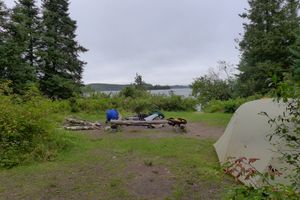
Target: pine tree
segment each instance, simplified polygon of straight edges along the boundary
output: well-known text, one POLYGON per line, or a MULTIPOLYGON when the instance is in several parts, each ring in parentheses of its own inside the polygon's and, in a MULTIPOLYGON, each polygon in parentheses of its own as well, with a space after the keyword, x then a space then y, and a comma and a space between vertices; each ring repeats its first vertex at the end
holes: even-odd
POLYGON ((6 33, 7 23, 8 11, 6 7, 6 6, 2 0, 0 0, 0 35, 1 39, 0 42, 2 42, 4 38, 3 38, 5 31, 6 33))
POLYGON ((71 19, 68 12, 69 4, 69 0, 43 0, 43 32, 42 37, 43 43, 41 56, 43 63, 41 70, 41 77, 40 84, 42 92, 52 98, 69 98, 75 93, 80 92, 81 82, 83 67, 85 63, 78 58, 80 53, 87 50, 78 44, 75 33, 77 27, 75 21, 71 19))
POLYGON ((37 72, 37 58, 36 54, 38 47, 38 39, 40 36, 39 25, 40 21, 38 15, 38 9, 35 5, 35 0, 16 0, 16 6, 12 9, 10 22, 8 26, 8 39, 5 45, 7 62, 6 61, 7 71, 7 79, 11 80, 13 84, 13 88, 15 93, 22 93, 28 85, 36 82, 37 72))
POLYGON ((36 68, 38 62, 37 58, 36 53, 38 50, 39 41, 40 33, 40 19, 38 15, 39 14, 39 10, 35 5, 35 0, 19 0, 14 10, 13 9, 12 21, 14 21, 14 19, 19 22, 19 26, 18 29, 23 29, 24 38, 24 41, 26 48, 24 52, 25 60, 28 63, 34 68, 36 68))
POLYGON ((299 28, 299 19, 298 15, 299 1, 295 0, 249 0, 250 9, 245 13, 240 16, 250 22, 244 24, 245 33, 242 40, 239 44, 241 53, 241 60, 238 67, 241 73, 239 76, 239 80, 241 87, 241 92, 246 96, 256 93, 266 94, 270 89, 270 78, 275 75, 282 80, 284 72, 290 72, 292 64, 290 46, 294 44, 296 39, 295 34, 299 28))
POLYGON ((292 76, 291 76, 293 80, 294 81, 298 83, 299 85, 300 83, 300 34, 298 34, 297 40, 295 44, 291 49, 291 51, 293 55, 293 59, 294 61, 292 70, 293 70, 292 76))
POLYGON ((0 1, 0 82, 6 79, 6 70, 5 59, 4 54, 5 56, 5 50, 4 45, 6 40, 7 32, 7 31, 8 11, 3 1, 1 0, 0 1))

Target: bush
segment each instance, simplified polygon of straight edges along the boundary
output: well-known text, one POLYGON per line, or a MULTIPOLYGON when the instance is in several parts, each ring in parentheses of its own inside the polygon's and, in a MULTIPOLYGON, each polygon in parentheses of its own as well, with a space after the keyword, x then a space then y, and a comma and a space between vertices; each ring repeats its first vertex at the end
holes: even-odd
POLYGON ((127 97, 133 98, 137 98, 144 97, 150 94, 146 91, 148 90, 143 89, 143 87, 138 87, 134 85, 129 85, 131 86, 126 87, 122 90, 120 91, 119 96, 122 97, 129 98, 127 97))
POLYGON ((252 198, 250 199, 259 200, 264 199, 281 200, 285 199, 294 200, 298 200, 300 197, 299 193, 296 193, 292 188, 288 186, 279 185, 276 185, 272 186, 265 186, 260 188, 256 188, 244 186, 237 187, 229 191, 226 195, 225 199, 232 200, 249 199, 250 196, 252 198))
POLYGON ((57 140, 54 140, 55 134, 54 123, 49 118, 49 114, 53 113, 52 102, 41 97, 34 97, 30 100, 19 103, 16 103, 16 97, 8 96, 0 96, 0 167, 6 168, 10 168, 30 160, 52 160, 54 157, 58 148, 62 147, 66 144, 61 143, 57 140))
POLYGON ((206 75, 197 79, 192 83, 193 95, 198 98, 198 99, 203 106, 206 106, 206 104, 213 100, 227 100, 233 97, 233 91, 234 81, 229 79, 230 80, 223 80, 219 78, 214 77, 210 77, 206 75))
POLYGON ((213 100, 211 101, 203 107, 203 110, 208 113, 222 112, 227 113, 233 113, 243 104, 249 101, 252 101, 256 99, 258 99, 262 96, 253 96, 246 98, 242 98, 230 99, 225 101, 217 100, 213 100))
POLYGON ((153 109, 153 105, 151 101, 148 99, 142 98, 138 98, 140 99, 133 99, 130 101, 128 102, 130 102, 129 107, 130 107, 130 111, 138 114, 145 113, 147 113, 153 109))
POLYGON ((78 98, 74 100, 73 99, 69 100, 69 104, 73 111, 80 112, 85 112, 90 113, 94 112, 103 111, 113 108, 123 111, 139 113, 152 111, 153 110, 176 111, 194 111, 197 103, 196 99, 192 98, 185 98, 180 96, 174 95, 169 96, 163 95, 152 95, 147 92, 145 93, 141 93, 141 96, 134 97, 126 97, 122 94, 110 97, 96 97, 78 98))

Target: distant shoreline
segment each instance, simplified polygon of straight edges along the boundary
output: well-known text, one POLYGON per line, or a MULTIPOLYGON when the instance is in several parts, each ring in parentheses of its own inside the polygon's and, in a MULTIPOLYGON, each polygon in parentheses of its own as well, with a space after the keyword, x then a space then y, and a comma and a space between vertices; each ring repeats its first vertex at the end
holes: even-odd
MULTIPOLYGON (((172 88, 174 89, 155 90, 148 90, 151 94, 162 95, 166 95, 168 96, 172 94, 184 97, 191 97, 192 95, 192 89, 190 88, 176 88, 178 89, 172 88)), ((111 94, 117 94, 121 91, 119 90, 117 91, 96 91, 96 93, 100 93, 111 94)))
MULTIPOLYGON (((92 84, 88 84, 84 86, 87 87, 88 87, 97 92, 106 92, 110 91, 112 92, 116 92, 120 91, 126 87, 130 86, 130 84, 114 84, 98 83, 94 83, 92 84)), ((148 87, 147 90, 164 90, 181 89, 190 89, 190 86, 186 85, 155 85, 147 84, 146 87, 148 87)))

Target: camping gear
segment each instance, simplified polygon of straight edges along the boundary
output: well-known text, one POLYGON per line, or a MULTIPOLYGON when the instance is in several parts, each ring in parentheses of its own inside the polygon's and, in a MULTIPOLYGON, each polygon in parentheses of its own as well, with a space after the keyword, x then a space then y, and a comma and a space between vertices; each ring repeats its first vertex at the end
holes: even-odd
POLYGON ((169 118, 168 120, 168 124, 174 127, 177 127, 175 126, 182 128, 180 129, 184 129, 186 124, 187 124, 187 121, 185 119, 181 118, 174 118, 176 119, 172 118, 169 118))
POLYGON ((152 121, 156 119, 156 118, 160 116, 156 113, 154 114, 153 114, 143 119, 146 121, 152 121))
POLYGON ((155 111, 153 112, 152 112, 148 114, 141 113, 136 116, 127 117, 124 119, 129 120, 136 120, 145 121, 160 120, 164 119, 165 117, 163 113, 159 111, 155 111))
MULTIPOLYGON (((274 102, 272 99, 261 99, 244 104, 237 110, 229 123, 223 135, 214 145, 216 151, 220 162, 223 164, 227 162, 230 158, 243 159, 253 159, 257 160, 252 165, 257 170, 262 173, 268 172, 271 168, 278 171, 283 174, 279 177, 276 177, 275 181, 281 183, 288 183, 288 179, 283 177, 290 174, 292 169, 287 164, 280 160, 280 156, 277 150, 280 146, 275 146, 271 144, 268 136, 273 133, 276 127, 274 125, 272 128, 268 122, 269 118, 267 116, 260 114, 263 112, 267 113, 269 117, 273 119, 283 114, 286 110, 286 104, 274 102), (282 170, 283 167, 287 167, 288 169, 282 170)), ((249 179, 242 176, 237 179, 247 185, 261 185, 261 178, 256 176, 249 179)), ((274 137, 273 138, 272 142, 277 142, 283 146, 284 146, 283 141, 278 138, 274 137)), ((234 176, 240 172, 236 171, 234 175, 234 176)))
POLYGON ((109 109, 111 110, 107 110, 106 113, 106 122, 108 122, 112 120, 118 120, 119 119, 119 115, 118 111, 114 109, 109 109))
POLYGON ((156 116, 160 119, 164 119, 165 117, 163 113, 157 110, 158 111, 156 111, 149 113, 149 116, 154 115, 158 115, 156 116))

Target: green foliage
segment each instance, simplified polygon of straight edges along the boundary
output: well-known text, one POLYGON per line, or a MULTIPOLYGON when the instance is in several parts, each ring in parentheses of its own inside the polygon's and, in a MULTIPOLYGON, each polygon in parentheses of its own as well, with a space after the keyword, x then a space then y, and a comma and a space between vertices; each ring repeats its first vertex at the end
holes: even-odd
MULTIPOLYGON (((258 188, 247 187, 245 186, 234 189, 229 194, 229 199, 243 199, 250 196, 254 199, 300 199, 300 156, 299 152, 300 146, 300 79, 298 78, 299 60, 300 51, 299 47, 299 43, 298 41, 292 50, 292 54, 295 60, 293 65, 291 68, 294 72, 283 74, 285 75, 282 80, 276 73, 272 75, 273 87, 275 88, 274 93, 277 97, 277 101, 281 103, 284 102, 286 105, 286 111, 275 117, 269 117, 268 113, 261 113, 266 116, 271 127, 274 127, 274 132, 268 135, 269 141, 276 147, 278 155, 281 155, 281 160, 287 166, 281 169, 282 170, 288 169, 292 171, 284 178, 289 178, 290 181, 288 185, 270 184, 267 179, 266 185, 258 188), (281 142, 277 142, 279 138, 281 142)), ((299 1, 289 1, 293 2, 298 5, 299 1)), ((272 177, 268 178, 272 180, 272 177)))
POLYGON ((11 80, 12 82, 12 87, 15 93, 23 93, 30 84, 36 82, 37 76, 37 63, 38 61, 36 53, 38 49, 39 27, 40 21, 38 15, 38 9, 35 5, 35 0, 16 0, 16 6, 12 10, 9 22, 7 26, 7 35, 6 40, 2 46, 3 51, 3 56, 0 60, 0 65, 4 67, 3 73, 4 75, 4 79, 11 80))
POLYGON ((294 63, 292 69, 293 69, 293 73, 286 74, 285 79, 281 81, 275 78, 274 81, 274 85, 276 85, 275 95, 276 95, 278 101, 282 101, 287 104, 286 111, 280 115, 275 118, 269 118, 268 113, 264 113, 269 119, 270 125, 276 127, 274 132, 269 137, 270 140, 276 147, 277 143, 273 138, 280 138, 286 146, 278 148, 278 153, 282 154, 282 159, 294 171, 288 176, 291 180, 293 189, 298 192, 300 192, 300 156, 299 152, 300 146, 300 86, 299 71, 300 65, 299 60, 300 50, 299 45, 300 47, 299 39, 291 50, 293 55, 294 63))
POLYGON ((197 103, 196 99, 192 98, 186 98, 172 94, 170 96, 162 95, 152 95, 151 99, 153 107, 156 109, 167 111, 195 111, 195 106, 196 108, 197 103))
POLYGON ((244 25, 245 34, 239 43, 241 54, 242 54, 238 69, 240 70, 239 79, 240 93, 244 96, 255 95, 253 94, 260 93, 265 94, 270 91, 270 85, 272 76, 276 74, 281 81, 285 72, 289 72, 292 64, 290 48, 295 42, 295 32, 297 32, 299 28, 299 16, 298 18, 299 1, 281 0, 270 1, 266 0, 251 0, 249 1, 250 8, 246 10, 246 13, 241 14, 241 17, 247 21, 244 25))
POLYGON ((1 83, 0 86, 0 95, 8 95, 12 94, 13 90, 12 92, 11 85, 11 81, 5 81, 1 83))
POLYGON ((293 66, 293 70, 292 77, 293 75, 293 80, 297 82, 298 81, 300 80, 300 33, 299 35, 298 33, 297 38, 295 45, 293 45, 291 49, 290 49, 292 53, 294 61, 293 66))
POLYGON ((76 22, 70 18, 68 11, 69 4, 68 0, 55 1, 51 0, 45 0, 42 5, 43 11, 43 19, 42 23, 43 31, 41 35, 42 44, 43 48, 39 55, 43 61, 40 67, 40 87, 42 92, 53 99, 66 99, 71 97, 75 94, 80 92, 82 75, 84 62, 78 59, 79 53, 87 51, 86 49, 79 45, 75 39, 76 37, 76 22))
POLYGON ((138 114, 144 113, 148 113, 149 111, 153 110, 154 105, 153 105, 151 101, 150 101, 146 98, 138 98, 136 99, 131 99, 129 102, 129 107, 130 111, 138 114))
POLYGON ((119 96, 129 98, 127 97, 133 98, 137 98, 144 97, 150 94, 143 88, 143 87, 135 85, 131 85, 126 87, 120 91, 119 96))
POLYGON ((51 160, 55 156, 56 146, 57 144, 53 143, 52 139, 54 132, 53 128, 47 117, 50 111, 47 106, 47 102, 44 102, 36 98, 31 101, 20 104, 14 104, 12 97, 7 97, 1 96, 0 99, 0 167, 10 168, 31 159, 36 160, 51 160))
MULTIPOLYGON (((57 103, 44 98, 39 93, 37 87, 31 86, 23 96, 6 96, 0 93, 0 168, 10 168, 23 163, 35 160, 37 161, 52 160, 60 149, 64 148, 68 145, 62 139, 57 137, 56 128, 55 130, 56 122, 49 116, 58 111, 62 112, 61 107, 57 109, 57 103)), ((6 88, 4 91, 8 89, 6 85, 1 85, 1 88, 6 88)))
POLYGON ((153 95, 143 89, 137 88, 134 84, 125 88, 119 93, 119 97, 112 97, 112 99, 117 99, 123 101, 123 103, 120 103, 122 109, 125 110, 135 112, 146 112, 157 109, 167 111, 194 111, 197 103, 196 99, 192 98, 185 98, 177 95, 171 94, 169 96, 165 95, 153 95))
POLYGON ((5 51, 4 45, 7 39, 8 23, 8 11, 5 4, 4 4, 3 0, 0 0, 0 73, 0 81, 2 81, 6 79, 5 67, 4 62, 5 62, 3 58, 5 58, 4 56, 6 52, 5 51))
POLYGON ((208 74, 198 78, 193 82, 191 86, 193 91, 192 94, 198 99, 202 106, 206 106, 206 104, 213 100, 220 100, 222 101, 239 96, 237 93, 236 86, 237 88, 235 74, 234 76, 235 69, 234 65, 228 63, 224 61, 218 61, 218 71, 216 71, 212 68, 210 69, 208 74))
POLYGON ((43 15, 41 16, 35 0, 17 0, 14 8, 9 13, 6 8, 2 0, 0 0, 0 7, 0 82, 7 80, 12 81, 12 87, 15 94, 23 94, 30 85, 38 83, 40 88, 43 93, 54 99, 61 98, 66 99, 80 92, 82 74, 84 62, 78 59, 79 53, 87 51, 75 41, 76 22, 69 17, 68 8, 69 4, 67 0, 56 1, 50 0, 43 1, 43 15))
POLYGON ((232 97, 232 91, 230 83, 226 80, 224 80, 212 77, 206 75, 197 79, 192 83, 193 95, 198 98, 200 102, 202 105, 206 105, 209 101, 214 100, 227 100, 232 97))
POLYGON ((294 191, 291 187, 285 186, 280 186, 276 187, 270 186, 265 186, 260 188, 256 188, 244 186, 239 186, 229 191, 224 199, 232 200, 249 199, 249 197, 254 200, 281 200, 286 199, 293 200, 297 200, 300 198, 299 194, 294 191))
POLYGON ((197 103, 196 99, 190 98, 184 98, 180 96, 173 95, 169 96, 163 95, 152 95, 148 93, 142 93, 142 95, 134 98, 130 97, 126 97, 122 95, 111 96, 95 96, 83 98, 72 98, 68 100, 72 112, 87 112, 85 113, 103 112, 108 109, 115 108, 122 111, 133 113, 147 113, 154 110, 173 111, 194 111, 197 103))
POLYGON ((217 100, 213 100, 211 101, 203 107, 203 110, 208 113, 220 112, 229 113, 233 113, 243 104, 249 101, 252 101, 261 98, 261 96, 259 95, 254 95, 256 96, 251 96, 247 98, 240 98, 230 99, 225 101, 217 100))
POLYGON ((241 101, 234 99, 236 100, 231 99, 226 101, 215 100, 211 101, 204 107, 203 106, 203 111, 207 113, 223 112, 226 113, 234 113, 235 111, 244 101, 243 102, 239 102, 241 101))

